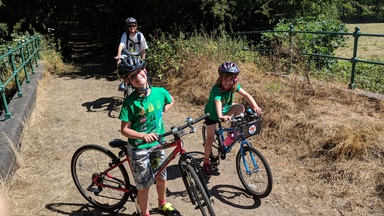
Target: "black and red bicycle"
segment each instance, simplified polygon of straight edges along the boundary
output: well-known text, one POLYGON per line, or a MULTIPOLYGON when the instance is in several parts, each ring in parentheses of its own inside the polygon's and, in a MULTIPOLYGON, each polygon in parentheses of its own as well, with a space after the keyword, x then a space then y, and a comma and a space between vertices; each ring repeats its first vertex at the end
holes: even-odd
MULTIPOLYGON (((106 148, 98 145, 91 144, 80 147, 74 154, 71 161, 71 171, 74 182, 77 188, 85 199, 96 207, 106 211, 114 211, 122 208, 129 198, 136 206, 136 211, 140 216, 140 211, 136 200, 137 194, 137 189, 130 181, 127 170, 124 165, 129 163, 126 145, 128 141, 118 140, 114 140, 109 143, 110 147, 120 149, 118 156, 106 148)), ((184 183, 192 204, 195 205, 195 209, 199 209, 203 215, 215 215, 210 198, 210 194, 207 188, 199 166, 194 157, 185 150, 181 137, 187 134, 196 132, 194 125, 209 115, 205 114, 195 119, 187 118, 187 123, 178 127, 172 127, 171 130, 159 136, 159 140, 172 134, 174 139, 159 141, 159 144, 151 148, 151 153, 155 153, 163 149, 174 148, 163 163, 160 164, 158 168, 153 171, 157 177, 170 163, 175 158, 180 155, 178 163, 182 179, 184 183), (187 128, 190 129, 188 133, 183 130, 187 128)))

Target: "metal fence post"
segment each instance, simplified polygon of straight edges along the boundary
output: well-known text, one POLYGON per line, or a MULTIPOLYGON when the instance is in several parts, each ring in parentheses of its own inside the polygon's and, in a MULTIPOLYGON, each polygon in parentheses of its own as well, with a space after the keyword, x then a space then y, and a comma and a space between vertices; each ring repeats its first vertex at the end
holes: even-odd
POLYGON ((22 92, 19 79, 18 76, 18 71, 15 63, 14 56, 14 49, 13 51, 11 47, 8 47, 9 52, 10 52, 9 56, 12 67, 12 74, 15 80, 15 81, 17 88, 18 93, 18 97, 22 97, 22 92))
POLYGON ((35 46, 36 50, 36 55, 34 55, 36 63, 36 67, 38 67, 38 61, 36 60, 40 59, 40 56, 39 51, 41 48, 40 44, 41 40, 41 36, 35 36, 35 42, 36 48, 35 46))
MULTIPOLYGON (((38 61, 37 59, 39 58, 38 47, 38 37, 34 35, 34 36, 31 37, 31 41, 32 53, 33 56, 31 56, 35 61, 36 67, 38 67, 38 61)), ((31 64, 33 64, 32 60, 31 59, 31 64)), ((32 75, 34 72, 35 71, 32 71, 32 75)))
POLYGON ((292 39, 294 28, 294 27, 291 23, 289 26, 289 42, 290 50, 289 48, 290 58, 289 69, 288 73, 290 74, 292 71, 292 65, 293 55, 292 57, 293 53, 293 48, 292 39))
POLYGON ((360 31, 360 27, 358 26, 355 27, 355 32, 353 34, 354 39, 354 43, 353 56, 351 60, 352 65, 351 78, 350 83, 348 87, 351 89, 355 89, 356 85, 355 82, 356 64, 358 59, 357 54, 358 44, 358 40, 361 32, 360 31))
MULTIPOLYGON (((29 66, 30 64, 32 74, 36 73, 34 71, 33 64, 32 59, 33 61, 32 57, 33 57, 31 54, 30 47, 29 49, 29 44, 30 44, 32 40, 28 39, 28 43, 26 45, 28 56, 29 66)), ((33 42, 31 45, 33 46, 33 42)))
POLYGON ((3 106, 5 113, 5 119, 10 119, 12 116, 9 110, 6 98, 5 91, 5 87, 2 82, 0 78, 0 89, 1 97, 3 102, 3 106))
POLYGON ((26 61, 23 50, 23 44, 25 44, 25 43, 24 39, 22 42, 18 42, 19 46, 19 50, 22 60, 22 67, 23 67, 26 79, 26 83, 30 83, 29 76, 28 77, 28 72, 26 64, 27 61, 26 61))

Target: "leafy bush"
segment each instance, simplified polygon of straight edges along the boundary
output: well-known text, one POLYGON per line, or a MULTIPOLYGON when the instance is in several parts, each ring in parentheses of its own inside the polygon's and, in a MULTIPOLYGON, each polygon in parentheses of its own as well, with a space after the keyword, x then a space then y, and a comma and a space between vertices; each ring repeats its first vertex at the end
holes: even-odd
MULTIPOLYGON (((357 62, 355 70, 355 83, 357 88, 376 93, 384 94, 384 85, 383 87, 384 80, 383 65, 377 65, 365 63, 357 62)), ((338 80, 344 83, 349 83, 351 75, 352 67, 352 63, 344 61, 340 61, 336 64, 334 64, 330 73, 334 79, 332 80, 338 80)), ((384 62, 384 59, 376 61, 380 62, 384 62)))
POLYGON ((184 65, 185 60, 191 56, 196 56, 204 60, 208 57, 213 61, 227 61, 246 62, 244 61, 252 62, 256 59, 257 53, 247 51, 242 49, 243 45, 242 41, 239 39, 232 39, 226 34, 221 34, 221 36, 217 38, 210 37, 206 34, 196 33, 188 37, 181 32, 178 36, 163 34, 157 38, 152 38, 151 48, 148 51, 150 54, 148 66, 149 72, 152 73, 151 76, 157 79, 162 79, 166 74, 179 75, 182 71, 183 67, 193 67, 193 65, 184 65))

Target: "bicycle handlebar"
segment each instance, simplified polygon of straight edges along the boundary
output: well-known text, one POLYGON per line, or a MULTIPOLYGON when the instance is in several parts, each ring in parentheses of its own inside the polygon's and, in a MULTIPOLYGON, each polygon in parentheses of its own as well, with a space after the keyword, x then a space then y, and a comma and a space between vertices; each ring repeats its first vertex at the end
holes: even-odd
MULTIPOLYGON (((230 122, 236 122, 241 120, 245 118, 246 117, 260 117, 260 119, 263 115, 263 113, 260 114, 260 116, 254 111, 250 109, 247 109, 245 113, 242 113, 238 115, 234 116, 233 115, 229 121, 230 122)), ((224 120, 220 119, 221 122, 224 122, 222 121, 224 120)))
MULTIPOLYGON (((205 114, 195 119, 193 119, 189 117, 187 119, 187 123, 181 126, 177 127, 171 127, 171 130, 165 133, 157 135, 158 140, 156 140, 160 143, 162 143, 162 138, 173 134, 175 138, 180 137, 180 135, 178 135, 178 132, 188 127, 192 128, 191 129, 190 133, 191 133, 195 132, 195 128, 191 125, 193 125, 199 122, 209 116, 211 115, 208 113, 205 114)), ((141 145, 146 143, 144 140, 143 141, 137 144, 137 145, 141 145)))
POLYGON ((192 118, 187 118, 187 123, 183 125, 176 128, 177 127, 172 127, 171 130, 163 134, 159 135, 158 134, 159 138, 168 136, 172 134, 176 135, 178 131, 180 131, 188 127, 192 127, 191 129, 195 129, 192 126, 193 125, 211 115, 208 113, 205 114, 193 120, 192 118))

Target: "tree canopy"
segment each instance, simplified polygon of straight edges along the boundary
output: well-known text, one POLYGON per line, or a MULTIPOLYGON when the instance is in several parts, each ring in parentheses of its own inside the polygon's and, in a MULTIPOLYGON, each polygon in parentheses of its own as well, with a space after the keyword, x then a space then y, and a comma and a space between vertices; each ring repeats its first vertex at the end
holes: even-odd
POLYGON ((63 37, 73 31, 89 33, 99 37, 112 37, 117 38, 123 30, 124 20, 128 17, 133 17, 138 20, 140 29, 147 34, 156 35, 157 32, 175 33, 182 32, 188 35, 188 32, 201 31, 212 33, 219 29, 229 32, 272 29, 280 20, 307 17, 324 17, 328 19, 340 19, 348 17, 352 19, 362 15, 369 15, 373 19, 381 19, 383 15, 382 0, 320 0, 316 1, 304 0, 290 0, 286 1, 270 0, 170 0, 166 1, 154 0, 142 0, 138 1, 128 0, 84 0, 80 1, 74 0, 31 0, 27 1, 21 0, 0 0, 0 38, 7 40, 18 34, 38 32, 44 34, 48 32, 48 28, 53 28, 57 36, 63 37))

